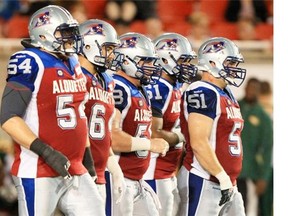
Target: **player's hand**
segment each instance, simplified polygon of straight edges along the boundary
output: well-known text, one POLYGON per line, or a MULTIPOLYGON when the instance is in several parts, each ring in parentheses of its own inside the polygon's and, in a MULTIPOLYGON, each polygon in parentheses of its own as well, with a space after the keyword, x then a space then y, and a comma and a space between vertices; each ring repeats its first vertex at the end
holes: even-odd
POLYGON ((116 199, 116 204, 120 203, 125 193, 126 189, 126 183, 123 175, 112 175, 113 187, 113 192, 116 199))
POLYGON ((152 152, 161 154, 162 157, 164 157, 169 149, 169 146, 168 142, 161 138, 155 138, 151 139, 151 144, 150 151, 152 152))
POLYGON ((70 172, 69 174, 68 170, 70 166, 70 162, 67 157, 60 152, 54 149, 50 146, 46 144, 39 139, 37 138, 32 142, 30 146, 30 150, 34 152, 43 158, 46 163, 65 179, 70 179, 71 177, 70 172))
POLYGON ((233 188, 228 189, 222 190, 221 189, 221 194, 222 194, 219 204, 219 206, 221 206, 227 202, 230 201, 231 198, 233 194, 233 188))
POLYGON ((231 198, 233 194, 233 186, 229 176, 228 177, 227 173, 223 170, 215 176, 219 181, 220 183, 221 194, 221 198, 219 203, 219 207, 220 206, 228 202, 231 198))
POLYGON ((59 174, 66 179, 71 179, 71 176, 68 170, 70 166, 70 162, 67 157, 62 154, 61 152, 55 150, 51 150, 54 151, 50 153, 45 156, 42 156, 47 164, 51 167, 59 174))

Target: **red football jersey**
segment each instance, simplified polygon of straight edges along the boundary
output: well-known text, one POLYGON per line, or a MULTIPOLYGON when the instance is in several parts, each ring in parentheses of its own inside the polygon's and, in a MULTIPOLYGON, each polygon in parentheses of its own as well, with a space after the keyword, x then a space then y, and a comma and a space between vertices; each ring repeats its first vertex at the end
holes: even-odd
POLYGON ((192 167, 192 172, 204 178, 217 181, 215 177, 210 175, 200 164, 194 155, 190 145, 188 129, 188 123, 187 121, 189 113, 196 112, 208 116, 214 120, 213 127, 211 132, 210 141, 211 148, 215 151, 217 157, 220 163, 230 178, 234 186, 236 184, 236 180, 242 169, 242 157, 243 159, 242 151, 241 132, 243 128, 244 121, 241 114, 239 105, 229 89, 227 87, 223 90, 207 82, 197 81, 189 86, 184 93, 182 102, 183 112, 181 112, 181 127, 186 139, 186 155, 184 159, 184 166, 190 171, 192 167))
MULTIPOLYGON (((65 64, 59 59, 52 55, 37 49, 31 48, 11 55, 10 62, 8 68, 8 76, 7 81, 16 81, 30 88, 32 92, 32 98, 27 108, 23 119, 34 133, 44 142, 65 155, 70 160, 71 164, 69 171, 71 175, 80 175, 87 172, 82 162, 87 136, 87 119, 84 112, 84 107, 87 98, 86 79, 82 72, 76 56, 71 57, 69 63, 65 64)), ((24 178, 47 177, 58 176, 59 174, 46 164, 43 159, 31 151, 15 143, 15 160, 11 171, 13 175, 24 178)))
MULTIPOLYGON (((156 109, 161 113, 161 117, 163 120, 163 130, 170 131, 176 130, 180 130, 180 124, 179 118, 180 114, 181 92, 181 86, 178 82, 173 85, 166 80, 160 77, 156 84, 147 86, 147 90, 151 101, 151 106, 156 109)), ((182 148, 183 144, 181 143, 171 147, 164 157, 159 157, 151 159, 151 162, 156 159, 155 165, 151 164, 148 169, 154 169, 148 171, 147 174, 150 173, 147 177, 147 180, 152 179, 160 179, 169 178, 175 175, 175 171, 179 165, 182 152, 182 148), (153 177, 152 178, 151 173, 153 173, 153 177)))
POLYGON ((98 79, 83 68, 82 69, 87 78, 87 89, 89 93, 89 97, 88 101, 85 106, 85 112, 88 119, 88 131, 90 142, 91 147, 91 151, 94 161, 94 165, 96 170, 97 176, 97 184, 106 184, 105 175, 105 170, 107 165, 107 161, 109 156, 109 150, 111 146, 111 127, 114 111, 114 100, 113 98, 114 82, 112 78, 109 74, 105 73, 99 74, 104 82, 103 87, 98 79))
MULTIPOLYGON (((130 82, 122 77, 118 75, 114 75, 113 77, 115 81, 115 89, 113 94, 115 102, 115 107, 119 109, 122 115, 121 119, 122 123, 122 130, 135 137, 144 137, 150 140, 151 134, 151 129, 152 113, 149 99, 146 93, 145 89, 139 90, 139 88, 134 85, 130 82)), ((124 176, 133 180, 138 180, 142 179, 143 175, 146 171, 148 167, 150 159, 150 151, 136 151, 127 153, 122 152, 120 155, 119 164, 123 172, 124 176)))

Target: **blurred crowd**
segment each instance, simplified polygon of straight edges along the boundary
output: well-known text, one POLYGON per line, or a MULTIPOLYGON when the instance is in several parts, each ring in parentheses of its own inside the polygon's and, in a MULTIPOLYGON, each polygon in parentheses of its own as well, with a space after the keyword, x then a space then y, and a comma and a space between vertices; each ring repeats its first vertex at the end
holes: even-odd
POLYGON ((140 1, 134 0, 74 0, 70 1, 64 0, 2 0, 0 3, 0 37, 9 38, 20 38, 28 36, 28 31, 27 26, 30 15, 38 9, 46 5, 52 4, 61 5, 70 11, 79 23, 91 18, 96 18, 103 19, 114 25, 119 35, 129 31, 133 31, 145 34, 153 39, 164 32, 176 32, 186 36, 194 43, 200 43, 208 37, 217 36, 221 36, 226 37, 232 40, 260 40, 264 39, 273 40, 273 0, 220 0, 216 1, 202 0, 183 0, 179 1, 151 0, 140 1))

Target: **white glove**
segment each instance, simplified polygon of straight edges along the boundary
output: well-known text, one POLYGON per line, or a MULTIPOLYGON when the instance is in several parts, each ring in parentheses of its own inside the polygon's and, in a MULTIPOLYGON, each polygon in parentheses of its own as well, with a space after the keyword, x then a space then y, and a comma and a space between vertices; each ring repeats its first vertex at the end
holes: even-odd
POLYGON ((116 204, 120 203, 125 193, 126 189, 126 183, 123 175, 113 175, 112 173, 113 189, 114 196, 116 199, 116 204))
POLYGON ((120 203, 124 194, 125 194, 126 188, 126 183, 121 169, 117 161, 116 160, 114 155, 109 156, 107 166, 107 167, 112 176, 113 185, 113 192, 114 196, 116 199, 116 204, 120 203))

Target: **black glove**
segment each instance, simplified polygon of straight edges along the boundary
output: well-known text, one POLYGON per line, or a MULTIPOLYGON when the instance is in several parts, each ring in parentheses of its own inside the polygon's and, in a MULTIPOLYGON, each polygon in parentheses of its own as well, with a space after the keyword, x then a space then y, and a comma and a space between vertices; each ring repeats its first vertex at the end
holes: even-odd
POLYGON ((231 198, 233 194, 233 188, 228 189, 222 190, 221 191, 222 196, 220 201, 219 203, 219 207, 220 206, 224 204, 229 201, 230 201, 231 198))
POLYGON ((40 139, 36 138, 32 143, 30 147, 30 150, 34 152, 43 158, 45 162, 59 174, 66 179, 72 178, 68 171, 69 167, 70 167, 70 163, 67 157, 60 152, 54 149, 48 145, 42 142, 40 139))
POLYGON ((94 161, 92 156, 90 147, 86 147, 85 150, 83 160, 82 162, 85 167, 88 171, 88 172, 93 179, 95 181, 97 178, 96 171, 94 165, 94 161))

